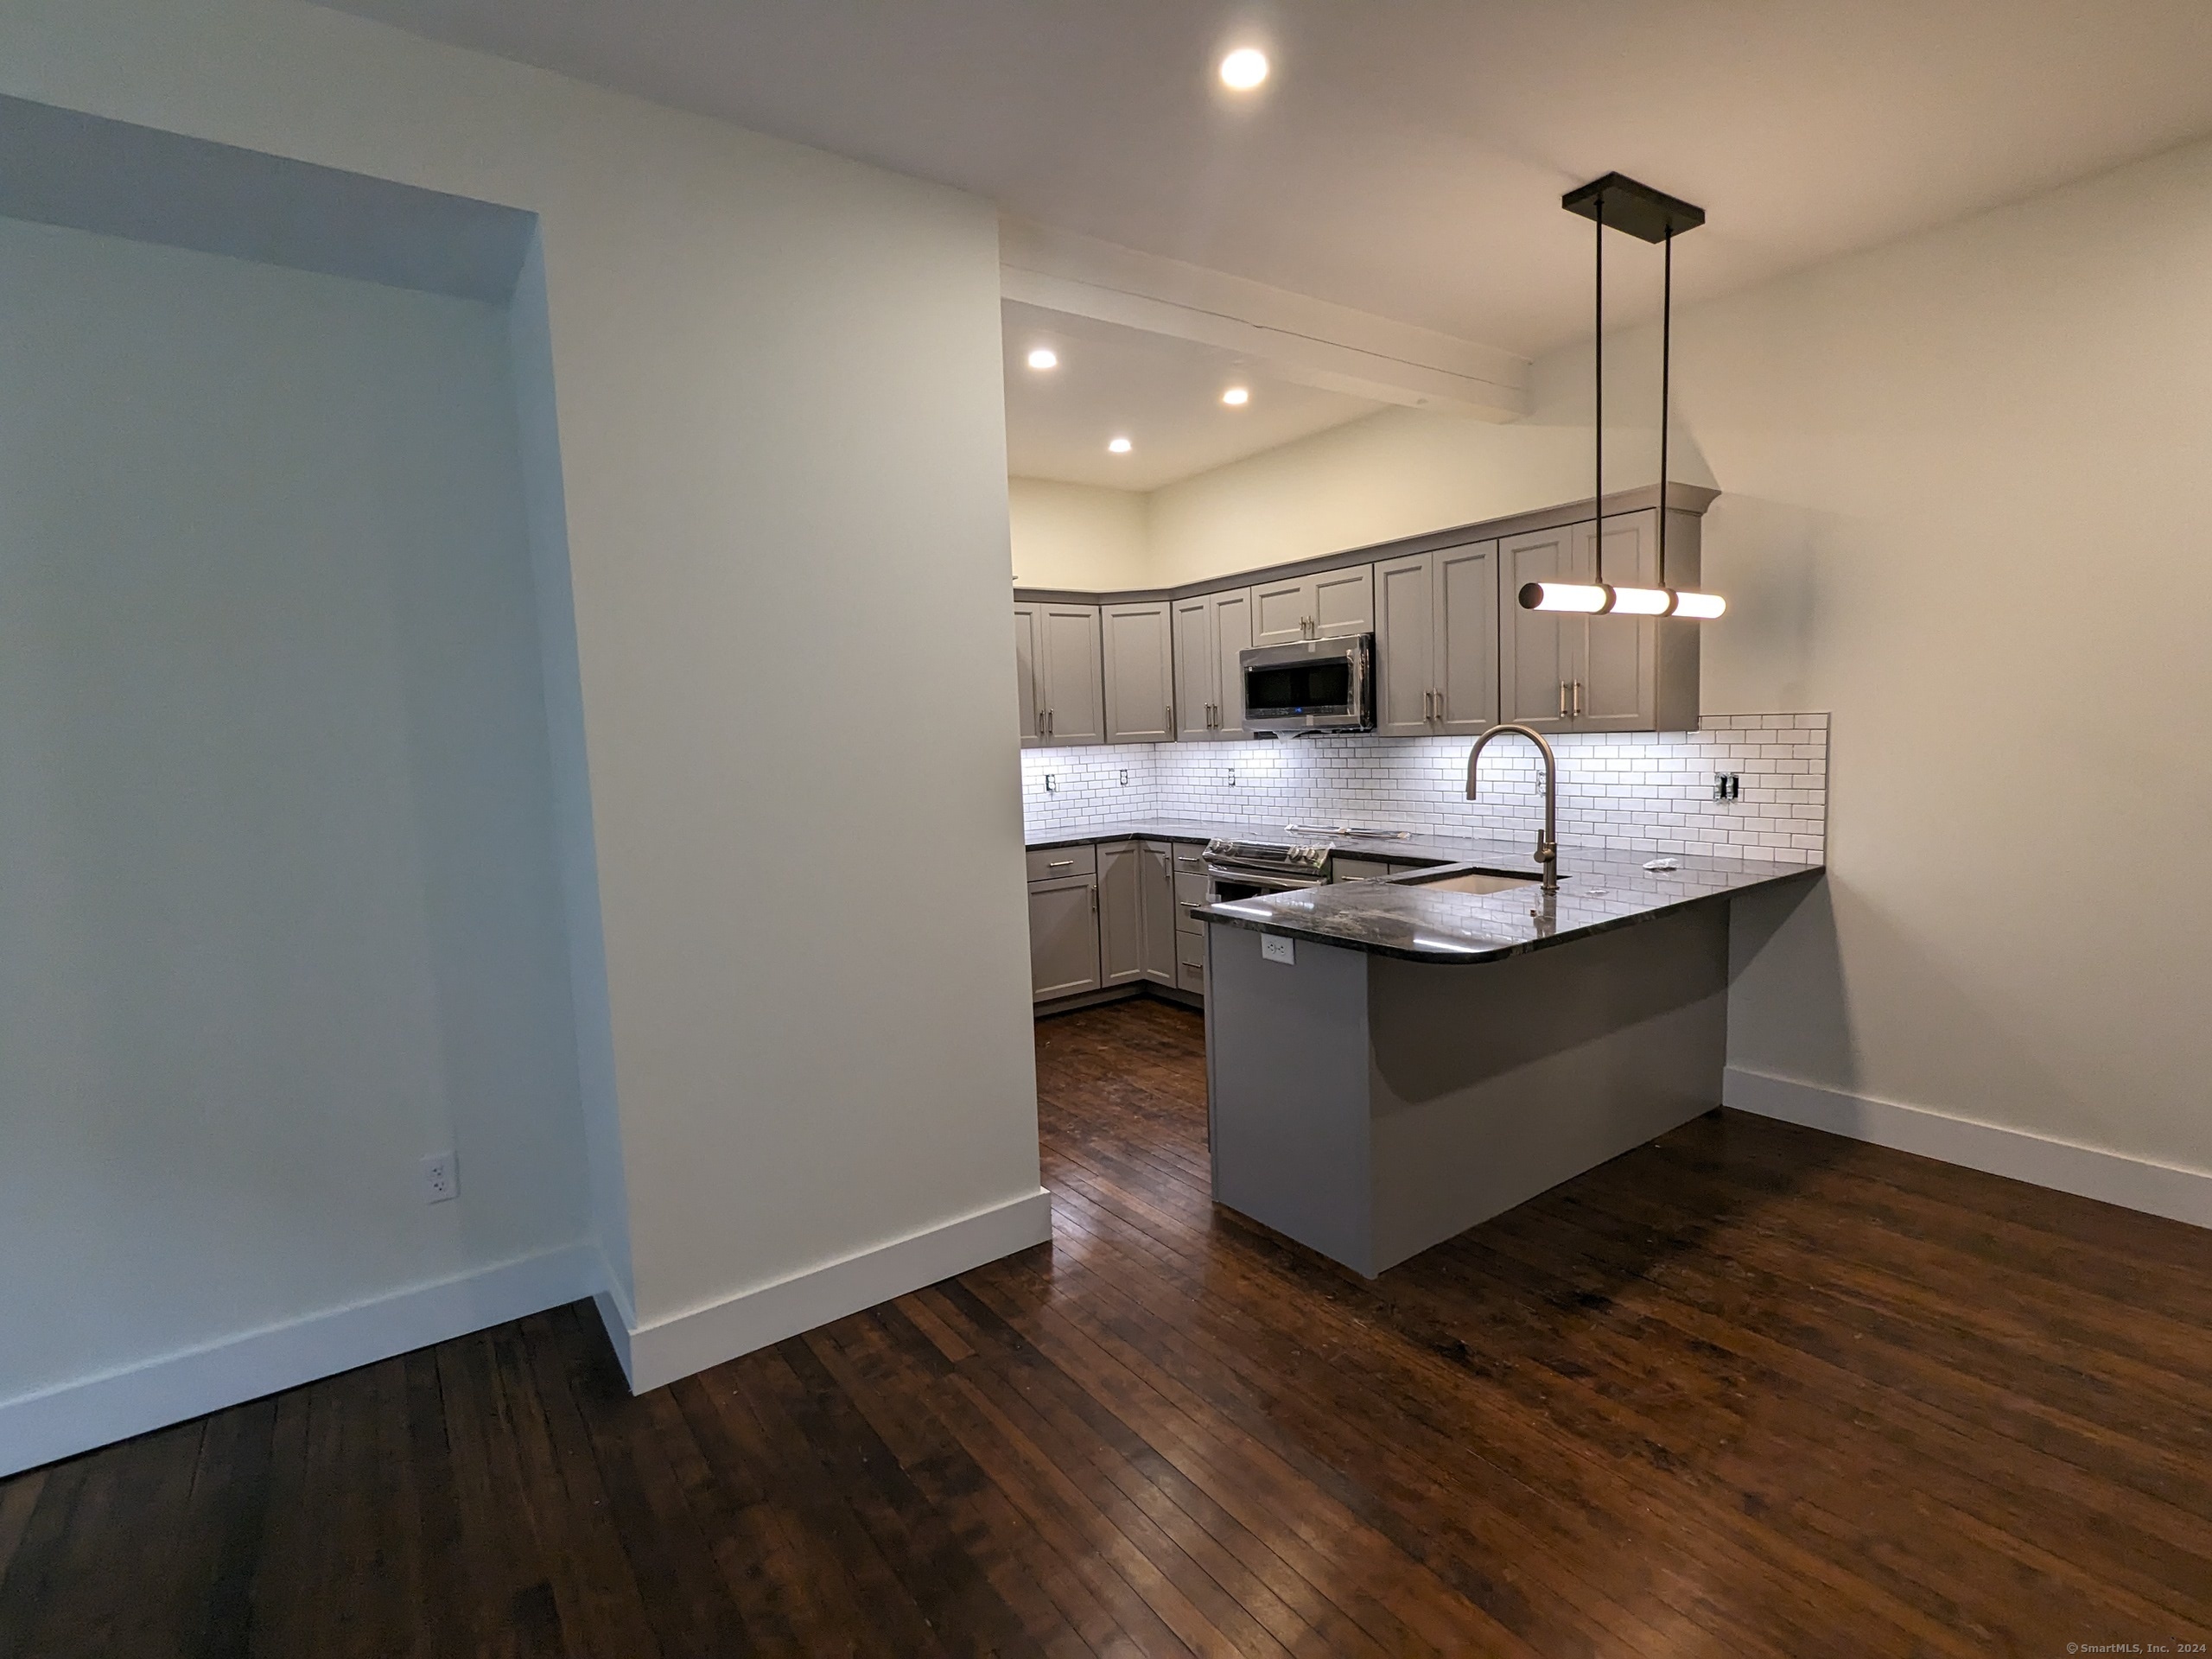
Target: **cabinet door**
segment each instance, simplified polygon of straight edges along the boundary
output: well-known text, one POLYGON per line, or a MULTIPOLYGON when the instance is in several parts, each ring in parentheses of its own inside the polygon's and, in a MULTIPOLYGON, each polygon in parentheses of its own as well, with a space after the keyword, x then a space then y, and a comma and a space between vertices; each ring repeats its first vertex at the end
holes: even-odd
MULTIPOLYGON (((1589 731, 1653 730, 1656 723, 1656 619, 1594 615, 1585 621, 1586 640, 1573 729, 1589 731)), ((1605 520, 1605 579, 1618 586, 1653 586, 1656 584, 1656 513, 1644 512, 1605 520)), ((1594 525, 1586 524, 1575 526, 1576 580, 1596 581, 1594 525)))
POLYGON ((1093 606, 1052 605, 1042 609, 1045 636, 1044 671, 1046 747, 1094 745, 1105 741, 1098 609, 1093 606))
POLYGON ((1176 738, 1180 741, 1205 741, 1214 737, 1212 724, 1217 697, 1218 665, 1212 602, 1207 595, 1177 601, 1173 612, 1176 716, 1176 738))
POLYGON ((1499 713, 1499 617, 1498 543, 1488 541, 1437 551, 1433 556, 1436 618, 1436 720, 1432 729, 1451 734, 1477 734, 1497 722, 1499 713))
POLYGON ((1212 595, 1214 634, 1218 661, 1216 736, 1239 737, 1245 735, 1241 652, 1255 644, 1253 635, 1254 604, 1249 589, 1212 595))
POLYGON ((1078 875, 1030 884, 1029 912, 1033 974, 1033 1001, 1039 1001, 1099 988, 1097 877, 1078 875))
POLYGON ((1143 978, 1170 986, 1176 982, 1175 944, 1176 918, 1173 851, 1169 842, 1147 842, 1141 844, 1140 868, 1143 978))
POLYGON ((1376 733, 1389 735, 1425 735, 1436 729, 1432 721, 1440 680, 1435 672, 1436 629, 1433 604, 1432 555, 1423 554, 1376 564, 1373 568, 1376 620, 1376 733))
POLYGON ((1294 642, 1307 637, 1307 624, 1313 615, 1314 584, 1311 578, 1288 578, 1265 584, 1256 584, 1249 589, 1251 605, 1249 645, 1262 645, 1294 642))
POLYGON ((1014 613, 1017 702, 1019 705, 1020 747, 1034 747, 1042 744, 1044 697, 1040 671, 1043 644, 1040 608, 1017 603, 1014 613))
POLYGON ((1501 717, 1545 732, 1568 729, 1567 689, 1580 676, 1585 619, 1578 615, 1529 611, 1518 606, 1519 589, 1529 582, 1586 580, 1576 575, 1573 543, 1573 525, 1505 538, 1498 543, 1498 584, 1501 717))
POLYGON ((1313 620, 1316 637, 1335 637, 1375 632, 1377 626, 1372 565, 1362 564, 1322 573, 1308 580, 1311 592, 1309 615, 1313 620))
POLYGON ((1135 982, 1145 976, 1143 943, 1143 853, 1137 842, 1102 843, 1098 848, 1097 887, 1099 906, 1098 950, 1100 982, 1106 987, 1135 982))
POLYGON ((1170 740, 1174 733, 1172 626, 1169 606, 1164 602, 1108 606, 1101 613, 1106 715, 1106 741, 1112 743, 1158 742, 1170 740))

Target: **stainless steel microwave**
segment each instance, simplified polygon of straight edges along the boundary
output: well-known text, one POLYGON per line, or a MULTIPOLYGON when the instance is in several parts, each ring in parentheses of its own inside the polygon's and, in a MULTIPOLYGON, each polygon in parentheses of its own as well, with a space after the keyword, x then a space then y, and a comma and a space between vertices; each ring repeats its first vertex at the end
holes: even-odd
POLYGON ((1372 730, 1374 724, 1374 645, 1371 632, 1246 649, 1239 654, 1246 730, 1267 734, 1336 733, 1372 730))

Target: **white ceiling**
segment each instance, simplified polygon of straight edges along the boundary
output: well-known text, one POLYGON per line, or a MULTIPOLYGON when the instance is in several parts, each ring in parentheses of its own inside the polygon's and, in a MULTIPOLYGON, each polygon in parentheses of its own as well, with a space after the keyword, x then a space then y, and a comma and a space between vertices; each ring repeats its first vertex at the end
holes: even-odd
POLYGON ((1966 213, 2212 130, 2212 6, 2202 0, 343 0, 342 8, 975 191, 1030 219, 1532 356, 1587 327, 1589 226, 1558 210, 1562 190, 1615 168, 1707 207, 1712 219, 1680 252, 1679 296, 1694 299, 1966 213), (1270 47, 1277 73, 1257 97, 1233 107, 1210 80, 1218 48, 1249 38, 1270 47))
POLYGON ((1278 378, 1262 365, 1211 347, 1010 301, 1004 302, 1008 470, 1014 475, 1148 492, 1177 480, 1371 413, 1379 404, 1278 378), (1027 367, 1027 355, 1037 345, 1055 350, 1058 365, 1043 372, 1027 367), (1232 385, 1248 388, 1251 399, 1240 409, 1224 405, 1220 394, 1232 385), (1105 444, 1116 435, 1129 436, 1133 448, 1125 455, 1110 454, 1105 444))

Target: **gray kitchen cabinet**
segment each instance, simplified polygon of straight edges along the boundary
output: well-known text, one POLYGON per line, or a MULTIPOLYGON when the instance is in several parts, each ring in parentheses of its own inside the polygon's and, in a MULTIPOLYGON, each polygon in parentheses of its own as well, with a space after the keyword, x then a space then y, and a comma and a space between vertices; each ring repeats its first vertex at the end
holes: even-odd
MULTIPOLYGON (((1698 719, 1700 639, 1699 623, 1647 617, 1593 616, 1526 611, 1518 606, 1518 589, 1528 581, 1594 582, 1597 578, 1595 524, 1585 522, 1501 542, 1497 594, 1506 623, 1500 632, 1503 716, 1541 730, 1605 732, 1694 729, 1698 719)), ((1656 509, 1610 517, 1605 522, 1605 574, 1617 586, 1657 586, 1656 509)), ((1669 519, 1669 581, 1678 588, 1696 586, 1700 570, 1697 516, 1677 510, 1669 519)))
POLYGON ((1427 552, 1376 563, 1373 568, 1376 618, 1376 729, 1380 735, 1421 736, 1433 733, 1436 684, 1434 576, 1433 555, 1427 552))
POLYGON ((1099 611, 1096 606, 1053 603, 1042 607, 1044 712, 1046 723, 1045 743, 1047 747, 1095 745, 1105 741, 1099 611))
POLYGON ((1201 996, 1205 995, 1207 941, 1205 931, 1201 928, 1179 930, 1176 937, 1177 988, 1201 996))
POLYGON ((1173 607, 1173 645, 1178 740, 1215 741, 1244 736, 1240 654, 1253 644, 1251 590, 1235 589, 1194 596, 1176 602, 1173 607))
POLYGON ((1376 617, 1372 566, 1361 563, 1305 576, 1287 578, 1250 588, 1252 611, 1251 645, 1262 645, 1376 631, 1376 617))
POLYGON ((1430 556, 1434 569, 1437 669, 1434 729, 1441 734, 1477 734, 1497 722, 1499 716, 1498 543, 1493 540, 1438 550, 1430 556))
POLYGON ((1103 842, 1097 848, 1098 931, 1099 982, 1103 988, 1134 983, 1146 977, 1144 944, 1144 850, 1137 842, 1103 842))
POLYGON ((1377 649, 1377 733, 1389 735, 1474 734, 1488 728, 1498 718, 1498 543, 1484 541, 1381 562, 1374 566, 1377 649))
POLYGON ((1573 527, 1570 524, 1507 537, 1498 543, 1498 605, 1501 616, 1499 669, 1502 719, 1547 733, 1570 729, 1572 683, 1580 673, 1586 620, 1581 616, 1522 610, 1516 598, 1522 586, 1532 582, 1576 582, 1573 527))
POLYGON ((1147 841, 1140 844, 1140 898, 1142 976, 1147 981, 1170 986, 1176 984, 1176 920, 1174 853, 1172 842, 1147 841))
POLYGON ((1105 741, 1112 744, 1172 741, 1175 734, 1173 620, 1170 605, 1165 601, 1106 605, 1101 609, 1105 711, 1105 741))
POLYGON ((1041 606, 1016 601, 1014 613, 1020 744, 1024 748, 1040 747, 1043 740, 1045 690, 1041 670, 1044 650, 1041 606))
POLYGON ((1040 1002, 1100 988, 1098 877, 1088 874, 1076 874, 1030 883, 1028 899, 1033 1001, 1040 1002))

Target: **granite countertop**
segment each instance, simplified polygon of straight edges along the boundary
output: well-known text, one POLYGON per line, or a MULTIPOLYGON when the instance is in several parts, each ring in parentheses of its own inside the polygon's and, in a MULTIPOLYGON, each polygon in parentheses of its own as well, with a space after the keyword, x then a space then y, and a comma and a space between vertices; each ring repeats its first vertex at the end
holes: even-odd
MULTIPOLYGON (((1208 921, 1426 963, 1476 963, 1496 960, 1638 922, 1687 906, 1719 901, 1758 887, 1818 877, 1824 867, 1561 846, 1559 857, 1560 887, 1548 900, 1535 884, 1487 894, 1426 890, 1421 881, 1439 871, 1302 889, 1194 909, 1192 913, 1208 921), (1678 867, 1670 872, 1648 871, 1644 863, 1663 856, 1678 867)), ((1493 843, 1494 852, 1465 859, 1459 868, 1513 876, 1541 874, 1527 842, 1493 843)))
POLYGON ((1287 832, 1282 825, 1163 818, 1117 821, 1078 833, 1058 832, 1029 839, 1031 848, 1136 838, 1193 841, 1224 837, 1327 845, 1350 855, 1384 861, 1429 861, 1445 867, 1380 880, 1339 883, 1191 909, 1191 915, 1211 922, 1427 963, 1480 963, 1630 925, 1688 905, 1719 901, 1758 887, 1817 877, 1824 866, 1561 845, 1560 890, 1548 904, 1535 885, 1491 894, 1424 891, 1422 879, 1463 869, 1533 877, 1540 874, 1529 838, 1452 837, 1414 834, 1403 840, 1287 832), (1673 871, 1650 872, 1643 865, 1662 856, 1674 860, 1673 871))

